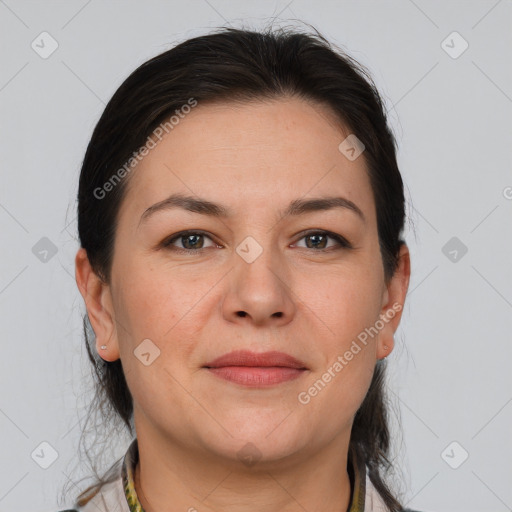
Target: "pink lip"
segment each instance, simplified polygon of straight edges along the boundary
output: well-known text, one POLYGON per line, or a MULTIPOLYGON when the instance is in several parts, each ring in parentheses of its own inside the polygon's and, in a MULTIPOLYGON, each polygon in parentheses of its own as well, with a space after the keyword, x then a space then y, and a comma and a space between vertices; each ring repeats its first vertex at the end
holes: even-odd
POLYGON ((230 366, 263 367, 285 367, 299 369, 307 369, 305 364, 292 356, 282 352, 272 351, 261 353, 252 352, 247 350, 238 350, 223 355, 204 365, 209 368, 217 368, 230 366))
POLYGON ((239 350, 224 355, 206 364, 205 367, 216 376, 235 383, 251 387, 262 387, 276 384, 292 380, 301 376, 307 369, 304 363, 289 355, 281 352, 271 351, 272 352, 259 353, 243 350, 239 350))

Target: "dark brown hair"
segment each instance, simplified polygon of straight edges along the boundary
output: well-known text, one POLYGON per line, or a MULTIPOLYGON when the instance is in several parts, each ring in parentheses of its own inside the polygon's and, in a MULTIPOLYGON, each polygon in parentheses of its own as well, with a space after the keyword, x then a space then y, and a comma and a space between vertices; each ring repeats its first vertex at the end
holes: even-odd
MULTIPOLYGON (((267 29, 260 32, 231 28, 222 28, 207 35, 190 39, 142 64, 121 85, 108 103, 91 137, 81 169, 78 196, 78 230, 81 246, 85 248, 93 269, 105 282, 109 283, 118 212, 130 177, 124 177, 101 199, 97 193, 146 141, 157 127, 193 98, 199 105, 214 102, 248 101, 294 97, 326 106, 349 132, 355 134, 365 147, 364 155, 376 205, 378 233, 386 280, 390 279, 397 267, 405 214, 403 185, 395 154, 396 141, 388 126, 383 102, 368 71, 351 57, 331 44, 315 30, 309 33, 293 29, 267 29)), ((350 443, 367 466, 371 480, 391 511, 403 510, 397 498, 386 482, 386 472, 393 467, 389 459, 390 440, 388 413, 384 391, 385 361, 379 360, 376 365, 372 381, 366 396, 354 419, 350 443)), ((84 321, 86 347, 95 375, 96 395, 90 410, 101 410, 106 422, 119 418, 133 436, 133 404, 120 361, 106 362, 96 354, 86 314, 84 321)), ((111 471, 81 495, 78 504, 83 505, 105 483, 113 479, 111 471)))

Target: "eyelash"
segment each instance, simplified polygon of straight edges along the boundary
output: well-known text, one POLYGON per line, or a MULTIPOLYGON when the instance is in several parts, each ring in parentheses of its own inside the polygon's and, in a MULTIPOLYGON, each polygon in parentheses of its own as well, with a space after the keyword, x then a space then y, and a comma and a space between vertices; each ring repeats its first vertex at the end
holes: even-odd
MULTIPOLYGON (((184 254, 197 254, 211 247, 205 247, 198 249, 186 249, 172 246, 173 242, 181 238, 192 235, 201 235, 209 239, 215 243, 207 233, 200 230, 189 230, 176 233, 162 243, 162 246, 167 249, 184 254)), ((337 247, 332 247, 321 249, 317 249, 311 248, 312 251, 323 253, 334 250, 347 249, 351 249, 352 245, 342 236, 332 232, 324 230, 313 230, 302 234, 301 238, 299 240, 315 235, 323 235, 336 241, 338 245, 337 247)), ((305 247, 303 248, 307 249, 309 248, 305 247)))

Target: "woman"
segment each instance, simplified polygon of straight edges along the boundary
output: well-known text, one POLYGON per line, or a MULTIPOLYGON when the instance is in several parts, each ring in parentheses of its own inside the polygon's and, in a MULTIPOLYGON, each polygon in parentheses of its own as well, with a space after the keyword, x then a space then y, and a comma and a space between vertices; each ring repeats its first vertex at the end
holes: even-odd
POLYGON ((83 162, 78 192, 78 227, 81 247, 76 256, 76 278, 94 334, 94 344, 87 349, 97 371, 100 394, 135 436, 126 453, 105 478, 79 496, 74 507, 84 511, 320 511, 396 511, 404 509, 385 478, 390 438, 384 392, 385 358, 392 352, 409 282, 409 252, 401 236, 404 223, 403 183, 396 162, 394 137, 388 127, 382 101, 368 73, 350 57, 335 49, 321 36, 285 30, 260 32, 223 28, 215 33, 191 39, 141 65, 116 91, 95 128, 83 162))

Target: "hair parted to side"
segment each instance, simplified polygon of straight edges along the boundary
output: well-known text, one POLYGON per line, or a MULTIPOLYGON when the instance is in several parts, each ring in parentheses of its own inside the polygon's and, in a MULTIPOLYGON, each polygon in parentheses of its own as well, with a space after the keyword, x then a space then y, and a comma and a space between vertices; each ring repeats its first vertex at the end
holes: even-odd
MULTIPOLYGON (((259 31, 223 27, 209 34, 187 40, 142 64, 121 85, 108 103, 92 134, 81 169, 78 194, 78 230, 81 247, 85 248, 92 267, 105 283, 109 283, 118 213, 130 179, 128 174, 100 200, 95 194, 147 139, 156 128, 193 97, 199 105, 215 102, 274 100, 296 97, 328 107, 340 124, 358 137, 365 146, 364 156, 376 206, 379 241, 386 281, 391 278, 397 267, 405 216, 405 203, 403 185, 395 154, 396 142, 387 122, 384 105, 370 74, 358 62, 330 43, 314 29, 309 33, 293 28, 266 29, 259 31)), ((350 443, 367 465, 370 478, 391 512, 402 511, 402 506, 386 481, 386 475, 393 467, 389 459, 390 435, 388 424, 388 407, 385 395, 385 360, 377 362, 368 392, 354 419, 350 443)), ((119 422, 133 435, 133 401, 124 376, 121 361, 107 362, 98 356, 94 347, 94 336, 86 315, 84 319, 85 343, 94 374, 96 395, 90 406, 87 422, 99 410, 106 423, 119 422)), ((78 497, 77 504, 82 507, 105 483, 113 480, 118 461, 97 482, 78 497)))

